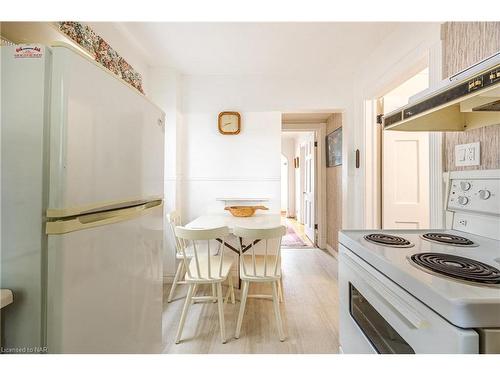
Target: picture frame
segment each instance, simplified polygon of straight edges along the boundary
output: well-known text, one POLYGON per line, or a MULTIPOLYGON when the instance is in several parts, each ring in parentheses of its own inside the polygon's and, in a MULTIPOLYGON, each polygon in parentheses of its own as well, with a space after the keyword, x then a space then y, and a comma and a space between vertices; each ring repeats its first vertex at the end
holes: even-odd
POLYGON ((339 127, 326 136, 326 142, 325 140, 326 148, 326 167, 333 167, 337 166, 342 165, 342 127, 339 127))

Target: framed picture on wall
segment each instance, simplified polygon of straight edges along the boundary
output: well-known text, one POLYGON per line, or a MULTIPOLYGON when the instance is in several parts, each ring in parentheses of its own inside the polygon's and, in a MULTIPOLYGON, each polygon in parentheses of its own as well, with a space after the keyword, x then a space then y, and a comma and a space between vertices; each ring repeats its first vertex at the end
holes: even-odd
POLYGON ((342 126, 332 132, 326 136, 326 161, 327 167, 332 167, 337 166, 342 164, 342 126))

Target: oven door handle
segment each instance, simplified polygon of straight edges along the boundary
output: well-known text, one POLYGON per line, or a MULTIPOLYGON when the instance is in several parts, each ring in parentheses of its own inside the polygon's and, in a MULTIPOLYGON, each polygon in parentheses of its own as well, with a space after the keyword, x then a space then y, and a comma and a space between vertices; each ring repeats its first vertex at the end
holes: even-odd
POLYGON ((404 318, 406 325, 414 329, 419 329, 428 325, 425 319, 404 301, 388 288, 381 283, 365 266, 353 261, 347 254, 340 254, 344 255, 344 259, 358 275, 361 278, 366 282, 366 286, 375 294, 379 297, 381 302, 388 308, 393 311, 398 315, 404 318), (363 273, 359 268, 362 268, 363 273))

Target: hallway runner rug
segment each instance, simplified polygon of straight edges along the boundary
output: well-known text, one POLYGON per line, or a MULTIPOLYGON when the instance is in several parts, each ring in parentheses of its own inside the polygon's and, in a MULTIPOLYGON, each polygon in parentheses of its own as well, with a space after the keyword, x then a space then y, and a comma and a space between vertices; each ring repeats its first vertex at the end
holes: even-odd
POLYGON ((281 247, 309 247, 297 234, 292 226, 288 224, 286 227, 287 227, 286 234, 283 236, 281 245, 283 246, 281 247))

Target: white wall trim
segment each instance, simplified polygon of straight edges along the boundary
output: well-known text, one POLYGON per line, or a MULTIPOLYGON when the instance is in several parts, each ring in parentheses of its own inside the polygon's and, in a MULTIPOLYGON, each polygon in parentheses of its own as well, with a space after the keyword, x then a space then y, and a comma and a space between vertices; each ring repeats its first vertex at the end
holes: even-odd
POLYGON ((317 163, 316 164, 317 179, 316 188, 316 213, 318 228, 318 235, 317 246, 321 249, 325 249, 327 245, 327 223, 326 200, 326 170, 325 149, 326 123, 306 124, 308 123, 282 123, 282 131, 315 131, 315 137, 318 143, 316 158, 317 163))
MULTIPOLYGON (((443 149, 443 134, 440 132, 430 132, 429 137, 429 199, 430 215, 429 220, 431 228, 439 229, 444 227, 444 191, 443 174, 444 170, 443 149)), ((441 41, 430 48, 429 55, 429 86, 431 87, 442 81, 442 44, 441 41)))
POLYGON ((442 145, 443 141, 442 133, 430 133, 429 138, 429 188, 430 228, 439 229, 444 227, 444 194, 443 171, 443 149, 442 145))
POLYGON ((276 182, 281 180, 281 176, 273 177, 247 177, 239 176, 241 177, 236 176, 230 177, 216 177, 194 176, 190 176, 180 179, 183 181, 214 181, 218 182, 223 181, 237 181, 252 182, 269 181, 276 182))
POLYGON ((365 175, 365 216, 364 220, 366 229, 381 229, 381 223, 381 152, 380 125, 376 124, 377 108, 377 99, 364 100, 364 111, 366 127, 365 136, 365 152, 366 156, 365 161, 366 168, 365 175))

